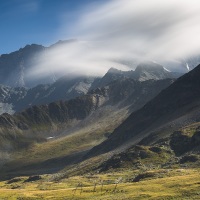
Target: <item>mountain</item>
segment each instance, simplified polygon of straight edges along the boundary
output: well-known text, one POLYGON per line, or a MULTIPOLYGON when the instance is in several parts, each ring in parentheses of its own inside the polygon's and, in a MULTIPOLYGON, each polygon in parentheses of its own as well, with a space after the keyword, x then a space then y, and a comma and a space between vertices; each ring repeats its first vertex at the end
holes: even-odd
MULTIPOLYGON (((125 79, 117 80, 104 87, 89 91, 88 94, 77 97, 67 101, 60 101, 38 106, 33 106, 21 112, 11 115, 5 113, 0 116, 0 124, 1 152, 7 152, 9 146, 9 152, 16 151, 22 148, 24 148, 35 142, 44 142, 50 137, 63 137, 69 134, 73 134, 76 130, 81 131, 86 127, 87 133, 90 129, 90 126, 94 124, 95 128, 100 129, 104 127, 108 127, 108 130, 112 130, 116 127, 128 116, 130 111, 134 111, 142 107, 147 102, 158 94, 162 90, 170 85, 174 80, 170 79, 160 80, 150 80, 142 82, 133 80, 134 79, 126 78, 125 79)), ((105 134, 109 135, 109 132, 105 132, 103 131, 99 137, 101 141, 105 139, 105 134)), ((95 144, 93 140, 92 145, 95 144)))
POLYGON ((0 151, 2 155, 0 159, 0 165, 3 163, 2 173, 7 176, 9 174, 19 175, 19 173, 27 174, 31 174, 38 170, 41 173, 45 173, 63 168, 66 164, 69 165, 78 160, 89 150, 106 139, 114 129, 126 119, 131 112, 140 108, 159 93, 159 92, 173 83, 174 79, 156 80, 150 80, 141 82, 128 78, 116 80, 104 87, 95 89, 90 91, 86 94, 67 101, 59 101, 48 104, 37 106, 33 106, 21 112, 11 115, 5 113, 0 116, 0 151), (36 160, 31 154, 33 146, 39 152, 39 156, 36 160), (37 146, 41 144, 43 149, 47 148, 43 156, 37 146), (17 155, 19 151, 20 159, 17 155), (66 159, 66 163, 61 159, 66 159), (55 161, 59 159, 59 164, 55 161), (45 162, 49 162, 47 167, 45 162), (31 158, 27 160, 27 156, 31 158), (70 160, 67 160, 69 155, 70 160), (46 167, 42 167, 44 164, 46 167))
POLYGON ((33 45, 28 45, 23 48, 22 48, 17 51, 13 52, 9 54, 2 54, 0 57, 0 84, 8 85, 13 87, 22 87, 26 86, 30 87, 36 84, 36 82, 29 80, 29 79, 26 75, 27 71, 31 68, 30 67, 34 65, 40 55, 45 52, 45 48, 41 45, 31 44, 33 45))
POLYGON ((110 68, 108 71, 102 78, 96 79, 92 85, 92 88, 102 87, 106 85, 110 82, 116 80, 124 78, 131 78, 138 81, 144 81, 152 79, 154 80, 158 80, 170 78, 177 78, 183 75, 182 73, 170 72, 163 67, 163 66, 153 62, 142 62, 144 63, 140 63, 136 68, 135 71, 131 70, 132 71, 124 71, 113 68, 110 68))
POLYGON ((199 114, 200 106, 200 78, 199 80, 200 72, 200 65, 195 68, 195 69, 176 80, 174 83, 164 90, 140 109, 134 112, 118 127, 114 131, 106 141, 92 149, 89 155, 95 155, 110 151, 119 148, 126 148, 130 145, 136 144, 141 141, 146 142, 146 144, 150 144, 161 138, 168 136, 175 130, 188 124, 193 123, 200 120, 199 114))
MULTIPOLYGON (((169 78, 176 78, 178 77, 174 77, 174 74, 165 69, 162 65, 152 62, 143 62, 145 63, 140 63, 136 68, 133 74, 132 73, 132 78, 137 79, 135 80, 143 81, 151 79, 157 80, 169 78)), ((178 75, 181 76, 182 74, 178 75)))
MULTIPOLYGON (((178 130, 173 132, 169 137, 163 138, 157 141, 152 144, 148 145, 141 142, 135 145, 133 145, 124 151, 114 155, 106 161, 101 163, 98 167, 99 172, 105 172, 109 170, 118 169, 124 169, 141 170, 141 171, 145 168, 150 170, 155 169, 167 169, 175 167, 184 168, 198 168, 200 161, 199 152, 200 154, 200 135, 199 128, 200 122, 191 124, 178 130)), ((141 180, 145 179, 147 174, 144 173, 137 176, 131 181, 138 182, 141 180)), ((153 174, 149 174, 151 178, 153 174)))
MULTIPOLYGON (((27 45, 23 48, 9 54, 4 54, 0 55, 0 84, 7 85, 13 87, 26 87, 30 88, 34 87, 39 84, 52 83, 60 77, 54 70, 48 75, 44 78, 45 77, 34 77, 34 78, 30 76, 30 72, 31 68, 38 65, 38 59, 46 55, 50 51, 56 47, 61 46, 67 45, 79 41, 75 40, 66 40, 64 41, 60 41, 48 47, 45 47, 41 45, 35 44, 27 45)), ((147 62, 143 63, 143 73, 138 69, 136 70, 135 79, 138 80, 147 80, 153 78, 159 79, 164 77, 167 78, 171 78, 175 76, 180 76, 184 71, 184 73, 194 68, 198 64, 200 59, 199 55, 195 55, 187 58, 172 62, 163 62, 163 66, 165 66, 164 71, 159 70, 159 75, 151 70, 147 69, 144 69, 144 66, 155 67, 159 65, 154 62, 147 62), (171 73, 171 76, 166 73, 166 68, 174 72, 181 71, 175 74, 171 73), (175 65, 172 67, 170 66, 175 65)), ((135 58, 131 58, 126 60, 115 60, 116 63, 120 63, 130 68, 134 69, 138 62, 135 58)))
POLYGON ((67 100, 86 94, 89 90, 95 78, 91 77, 83 77, 85 76, 77 77, 72 77, 72 78, 63 76, 59 79, 53 83, 51 84, 41 84, 29 89, 24 87, 21 87, 13 88, 9 86, 0 85, 0 114, 6 112, 10 114, 12 114, 15 112, 19 112, 26 108, 27 108, 33 105, 38 105, 47 104, 55 101, 62 100, 67 100))
POLYGON ((0 85, 0 114, 5 113, 13 114, 16 110, 15 106, 17 105, 19 101, 20 101, 27 95, 28 89, 27 89, 23 87, 19 87, 13 88, 8 86, 2 85, 0 85))
POLYGON ((43 125, 50 125, 51 128, 57 123, 65 123, 72 119, 76 119, 79 120, 84 118, 94 111, 100 107, 109 105, 112 106, 123 107, 130 106, 130 110, 135 110, 144 105, 147 101, 151 99, 163 89, 170 85, 174 81, 171 79, 160 80, 158 81, 152 80, 141 82, 132 79, 126 78, 111 82, 110 84, 104 87, 89 91, 86 95, 79 96, 74 99, 67 101, 62 101, 54 102, 47 104, 37 106, 33 106, 21 112, 17 113, 13 115, 5 114, 1 115, 1 128, 5 128, 4 127, 12 129, 15 127, 20 130, 24 130, 24 126, 25 127, 31 128, 33 124, 38 126, 42 124, 43 125), (24 124, 22 128, 20 124, 24 124))
MULTIPOLYGON (((53 71, 45 77, 30 77, 30 72, 31 68, 37 65, 39 59, 43 56, 47 55, 47 52, 51 51, 56 47, 69 44, 78 41, 74 40, 67 40, 65 41, 60 41, 54 44, 49 47, 45 47, 41 45, 34 44, 30 45, 27 45, 23 48, 21 48, 17 51, 13 52, 9 54, 2 54, 0 57, 0 84, 1 84, 13 87, 26 87, 31 88, 36 86, 40 84, 53 83, 56 79, 60 78, 60 74, 57 78, 57 73, 53 71)), ((174 78, 174 76, 165 70, 161 65, 151 62, 146 62, 138 65, 135 72, 131 72, 127 73, 119 70, 118 72, 112 68, 108 71, 107 75, 101 80, 97 80, 95 84, 99 87, 105 86, 110 78, 115 80, 115 79, 123 76, 133 78, 136 80, 140 80, 142 81, 152 79, 174 78)))
POLYGON ((60 41, 49 47, 45 47, 41 45, 36 44, 26 45, 25 47, 21 48, 18 50, 9 54, 4 54, 0 55, 0 84, 1 84, 13 87, 26 87, 30 88, 34 87, 39 84, 53 83, 56 79, 61 77, 56 77, 56 75, 54 71, 51 72, 50 75, 46 75, 45 77, 34 77, 34 78, 30 76, 30 71, 32 67, 37 66, 38 62, 42 56, 45 56, 47 52, 56 47, 59 45, 66 45, 72 42, 76 42, 76 40, 68 40, 64 41, 60 41))
POLYGON ((99 77, 77 76, 69 77, 68 75, 60 78, 52 84, 40 84, 30 89, 22 87, 15 88, 7 86, 0 85, 0 114, 6 112, 11 114, 15 112, 19 112, 33 105, 38 105, 47 104, 55 101, 62 100, 68 100, 85 94, 89 91, 97 88, 101 88, 116 80, 120 80, 124 79, 129 78, 139 81, 143 81, 152 79, 155 80, 159 80, 168 78, 172 78, 176 77, 172 73, 167 71, 160 65, 153 63, 141 63, 136 69, 135 71, 123 71, 113 68, 109 69, 107 73, 101 78, 99 77))
POLYGON ((194 55, 182 60, 182 63, 185 63, 185 65, 188 71, 195 68, 197 65, 198 64, 200 63, 200 55, 196 54, 198 55, 194 55))

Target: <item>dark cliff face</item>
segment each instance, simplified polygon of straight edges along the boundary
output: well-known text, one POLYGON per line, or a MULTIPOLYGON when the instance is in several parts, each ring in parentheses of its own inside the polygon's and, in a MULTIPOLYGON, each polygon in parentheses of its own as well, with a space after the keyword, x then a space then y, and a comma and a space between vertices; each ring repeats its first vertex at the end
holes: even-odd
POLYGON ((129 109, 133 111, 134 110, 136 110, 140 108, 146 103, 154 97, 161 91, 167 87, 175 81, 175 79, 153 80, 149 80, 141 82, 130 78, 121 78, 123 79, 116 80, 107 85, 106 87, 98 88, 89 92, 91 94, 96 94, 103 95, 109 97, 107 103, 108 104, 113 105, 118 104, 120 108, 121 107, 126 106, 130 106, 129 109))
MULTIPOLYGON (((188 121, 190 117, 189 113, 196 111, 200 108, 200 65, 195 68, 195 69, 181 77, 166 89, 149 102, 143 107, 130 115, 111 135, 109 139, 93 149, 90 153, 90 155, 96 154, 109 151, 114 149, 124 144, 136 136, 147 131, 153 130, 167 123, 183 116, 188 116, 188 121)), ((142 135, 139 136, 142 137, 142 135)))
POLYGON ((32 44, 33 45, 28 45, 23 48, 19 49, 19 50, 9 54, 4 54, 0 56, 0 83, 3 84, 16 87, 17 86, 33 86, 35 83, 31 81, 26 77, 26 73, 28 69, 32 66, 37 59, 39 55, 41 55, 44 51, 45 49, 46 48, 40 45, 32 44))
POLYGON ((84 118, 89 115, 96 106, 98 107, 94 98, 92 95, 85 95, 87 96, 80 97, 69 101, 63 102, 64 101, 54 102, 47 105, 35 106, 29 108, 20 113, 14 115, 4 114, 0 116, 0 122, 1 128, 16 129, 18 129, 23 130, 25 125, 26 129, 30 129, 36 125, 40 130, 40 126, 46 126, 47 130, 51 128, 54 124, 59 123, 67 123, 69 120, 74 119, 80 120, 84 118), (19 124, 24 124, 24 126, 20 126, 19 124))

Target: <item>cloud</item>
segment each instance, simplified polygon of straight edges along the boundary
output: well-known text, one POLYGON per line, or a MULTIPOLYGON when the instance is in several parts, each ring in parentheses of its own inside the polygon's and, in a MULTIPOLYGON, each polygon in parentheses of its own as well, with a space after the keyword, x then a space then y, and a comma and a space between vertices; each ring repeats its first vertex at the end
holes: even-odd
MULTIPOLYGON (((200 4, 199 0, 187 1, 189 0, 169 0, 165 1, 155 0, 112 0, 102 5, 95 6, 93 5, 82 11, 79 19, 71 29, 70 33, 72 38, 78 39, 78 41, 59 46, 48 52, 45 56, 40 59, 40 64, 32 72, 33 75, 46 74, 50 69, 60 74, 67 72, 73 73, 102 74, 110 67, 116 67, 120 68, 135 67, 135 61, 146 60, 154 60, 162 63, 166 61, 189 57, 190 56, 199 53, 200 47, 200 4)), ((70 29, 63 24, 67 31, 70 29)))

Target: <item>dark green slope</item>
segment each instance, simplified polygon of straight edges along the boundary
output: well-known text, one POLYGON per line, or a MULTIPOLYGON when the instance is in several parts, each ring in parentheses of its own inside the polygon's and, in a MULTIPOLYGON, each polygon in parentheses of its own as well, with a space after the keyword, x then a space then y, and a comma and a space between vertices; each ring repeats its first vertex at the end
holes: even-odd
POLYGON ((174 121, 183 117, 182 125, 187 124, 187 121, 191 120, 196 121, 200 120, 200 112, 199 114, 200 106, 200 65, 195 68, 195 69, 181 77, 166 89, 161 92, 161 93, 139 110, 133 113, 112 133, 108 139, 101 144, 93 148, 89 154, 90 156, 95 155, 113 150, 120 146, 124 145, 128 142, 135 139, 136 141, 138 138, 142 139, 149 133, 170 122, 177 123, 174 121))

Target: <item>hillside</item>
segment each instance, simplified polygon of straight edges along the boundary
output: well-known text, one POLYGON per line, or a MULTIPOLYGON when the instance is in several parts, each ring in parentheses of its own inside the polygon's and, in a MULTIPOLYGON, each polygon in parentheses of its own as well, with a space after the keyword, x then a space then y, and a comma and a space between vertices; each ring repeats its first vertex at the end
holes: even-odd
POLYGON ((133 113, 110 135, 109 139, 93 149, 90 153, 90 155, 95 155, 113 150, 120 146, 124 146, 128 142, 137 143, 151 133, 152 135, 157 133, 159 139, 159 134, 156 132, 160 132, 164 131, 167 135, 174 129, 188 124, 192 122, 200 120, 199 115, 200 101, 200 78, 199 80, 200 72, 200 65, 195 68, 195 69, 181 77, 166 89, 140 109, 133 113))
MULTIPOLYGON (((96 90, 92 90, 86 95, 67 101, 61 101, 39 106, 34 106, 14 115, 4 114, 0 116, 0 137, 2 138, 1 147, 1 151, 7 152, 9 149, 9 153, 17 152, 26 149, 34 143, 40 142, 42 147, 47 147, 47 148, 46 153, 44 150, 44 155, 51 150, 48 147, 51 144, 50 138, 56 141, 52 143, 54 149, 61 147, 65 149, 56 151, 52 154, 51 152, 52 157, 44 156, 37 156, 40 161, 38 164, 42 163, 47 159, 51 159, 66 156, 71 152, 77 153, 81 150, 75 146, 78 142, 82 150, 87 150, 105 140, 114 129, 128 116, 131 111, 134 111, 142 107, 146 102, 154 97, 163 89, 169 86, 174 80, 169 79, 154 81, 156 80, 150 80, 142 82, 127 78, 123 79, 117 80, 102 88, 97 88, 96 90), (66 145, 69 143, 74 147, 69 151, 66 145)), ((36 148, 36 154, 40 155, 41 148, 36 148)), ((27 156, 25 151, 20 157, 22 159, 27 156)), ((28 167, 34 171, 34 164, 28 167)), ((31 162, 37 163, 37 159, 31 162)), ((10 165, 17 167, 18 164, 10 165)), ((16 169, 11 170, 17 173, 16 169)))

